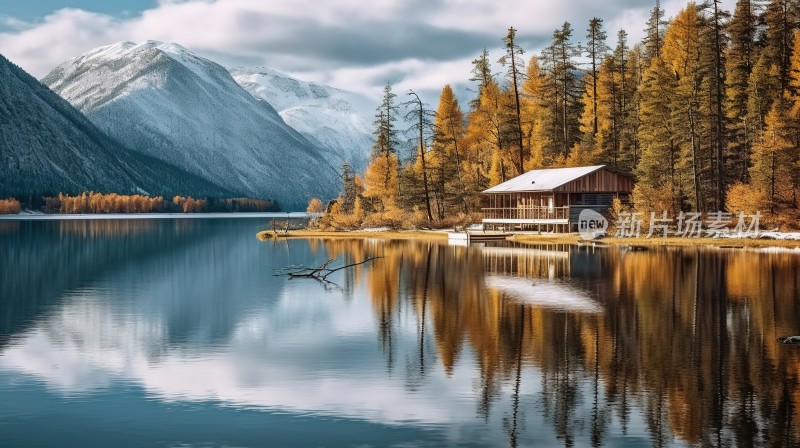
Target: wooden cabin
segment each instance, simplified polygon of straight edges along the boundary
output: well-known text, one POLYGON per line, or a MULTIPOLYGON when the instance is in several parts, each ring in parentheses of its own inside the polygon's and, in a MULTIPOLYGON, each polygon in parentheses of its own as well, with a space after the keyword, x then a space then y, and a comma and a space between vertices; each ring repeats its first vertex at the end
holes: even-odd
POLYGON ((577 220, 581 211, 587 208, 602 212, 611 207, 613 198, 618 197, 624 202, 628 201, 634 185, 634 177, 609 168, 604 165, 582 167, 533 170, 484 191, 485 201, 483 224, 485 229, 549 231, 562 232, 577 231, 577 220))

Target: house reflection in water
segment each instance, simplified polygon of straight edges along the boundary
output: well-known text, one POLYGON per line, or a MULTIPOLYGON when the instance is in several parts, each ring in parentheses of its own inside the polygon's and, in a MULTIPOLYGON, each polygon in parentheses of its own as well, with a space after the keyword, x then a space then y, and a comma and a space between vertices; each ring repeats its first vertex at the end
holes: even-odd
MULTIPOLYGON (((795 255, 688 249, 667 249, 625 253, 617 249, 553 245, 528 248, 522 246, 466 247, 396 241, 372 245, 367 252, 382 255, 383 259, 350 275, 364 277, 372 292, 375 311, 382 323, 390 327, 397 308, 408 302, 419 320, 420 340, 434 338, 437 351, 418 358, 424 372, 439 363, 449 373, 465 353, 473 353, 480 373, 477 412, 486 419, 493 412, 503 413, 510 446, 516 446, 526 412, 542 412, 566 446, 587 435, 593 445, 604 444, 612 426, 626 433, 630 424, 646 425, 653 445, 680 443, 708 445, 800 444, 800 388, 800 353, 777 346, 774 336, 800 330, 800 263, 795 255), (577 298, 570 306, 536 298, 537 285, 558 285, 577 298), (492 409, 510 389, 512 409, 492 409), (531 382, 540 392, 520 394, 531 382), (529 296, 520 292, 521 285, 528 285, 529 296)), ((351 253, 353 259, 363 258, 365 247, 360 242, 325 242, 331 253, 351 253)))

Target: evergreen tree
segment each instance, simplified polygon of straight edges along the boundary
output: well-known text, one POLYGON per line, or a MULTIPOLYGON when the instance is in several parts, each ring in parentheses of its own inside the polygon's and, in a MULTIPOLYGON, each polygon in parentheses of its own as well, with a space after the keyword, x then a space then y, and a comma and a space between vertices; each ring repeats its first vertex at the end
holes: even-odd
POLYGON ((467 130, 467 135, 479 177, 485 178, 488 182, 485 186, 492 186, 507 179, 509 166, 504 155, 506 147, 506 121, 503 115, 503 96, 497 83, 491 79, 481 90, 479 97, 479 103, 476 109, 469 114, 469 124, 467 130), (489 172, 500 173, 494 179, 490 178, 489 172))
POLYGON ((645 62, 643 45, 637 43, 628 53, 625 65, 626 83, 623 91, 628 93, 624 96, 629 99, 624 109, 624 119, 620 134, 621 146, 620 152, 624 169, 630 172, 634 171, 640 159, 642 150, 640 141, 638 137, 641 123, 642 95, 639 87, 643 84, 644 74, 647 67, 645 62))
POLYGON ((589 76, 589 82, 591 83, 592 91, 591 97, 593 102, 592 108, 593 112, 592 117, 593 121, 592 134, 596 135, 598 131, 597 98, 598 72, 600 63, 605 56, 608 50, 605 40, 607 36, 606 32, 602 29, 603 20, 596 17, 589 20, 589 27, 587 30, 587 43, 585 48, 586 56, 589 60, 590 67, 589 76))
POLYGON ((663 45, 665 30, 664 11, 661 7, 660 0, 656 0, 655 6, 651 11, 650 16, 647 23, 646 34, 644 41, 644 45, 645 49, 644 53, 645 61, 649 62, 654 58, 660 58, 663 45))
POLYGON ((469 80, 478 83, 477 95, 474 99, 470 101, 470 106, 472 110, 476 109, 478 107, 480 100, 480 95, 484 86, 494 81, 491 71, 491 64, 488 59, 489 55, 488 49, 484 49, 479 57, 472 61, 473 66, 472 71, 472 76, 469 80))
POLYGON ((790 72, 790 62, 793 44, 793 35, 798 26, 798 2, 794 0, 772 0, 767 4, 764 16, 765 26, 765 55, 768 59, 769 63, 777 68, 778 83, 780 90, 776 93, 775 98, 784 95, 789 88, 790 72))
POLYGON ((773 105, 766 117, 763 131, 758 134, 753 150, 753 164, 750 169, 751 187, 758 191, 766 192, 767 204, 770 213, 774 213, 781 208, 790 207, 796 207, 795 191, 792 187, 792 180, 797 169, 795 153, 798 145, 793 141, 795 124, 788 119, 789 104, 781 97, 773 105))
POLYGON ((440 178, 439 182, 444 186, 446 200, 455 208, 459 208, 465 213, 469 212, 468 197, 478 192, 467 192, 463 173, 468 167, 464 158, 463 142, 465 133, 464 115, 450 85, 446 85, 442 90, 435 121, 435 131, 434 146, 440 162, 439 174, 440 178))
POLYGON ((524 170, 525 150, 524 150, 521 120, 519 85, 524 77, 524 64, 521 56, 525 51, 515 43, 516 31, 513 27, 509 27, 507 35, 503 40, 506 49, 506 53, 498 62, 502 65, 507 66, 507 75, 513 95, 514 111, 513 118, 514 131, 516 143, 518 147, 518 158, 516 164, 518 174, 522 174, 524 170))
POLYGON ((528 63, 527 75, 522 87, 521 102, 521 121, 525 145, 528 149, 528 158, 525 165, 525 171, 542 168, 552 160, 545 160, 546 149, 554 144, 546 130, 551 127, 548 123, 552 122, 552 117, 547 115, 548 109, 545 102, 545 80, 540 69, 538 58, 533 56, 528 63))
MULTIPOLYGON (((681 209, 680 199, 684 196, 681 186, 679 168, 679 153, 673 121, 672 109, 674 105, 672 100, 677 88, 675 77, 661 58, 654 58, 643 75, 643 80, 640 92, 641 98, 640 123, 638 137, 642 145, 642 154, 636 170, 638 179, 637 186, 645 186, 653 196, 668 196, 673 212, 681 209)), ((652 202, 656 197, 641 198, 642 202, 652 202)))
POLYGON ((372 154, 373 158, 379 155, 393 154, 397 157, 399 143, 397 137, 398 132, 396 128, 397 115, 399 110, 395 103, 396 95, 392 91, 391 84, 387 83, 383 90, 383 97, 382 102, 376 112, 374 126, 375 124, 375 141, 372 154))
POLYGON ((705 18, 707 23, 705 35, 710 35, 711 47, 713 51, 704 52, 705 56, 710 56, 709 85, 710 90, 711 108, 709 115, 711 122, 711 139, 713 146, 714 174, 716 197, 715 210, 723 210, 725 203, 726 180, 725 159, 726 117, 723 112, 724 104, 724 60, 723 60, 725 44, 723 33, 723 20, 727 20, 728 14, 720 9, 720 0, 710 0, 711 4, 705 8, 709 15, 705 18))
POLYGON ((687 192, 693 209, 699 211, 714 208, 715 198, 713 191, 713 145, 708 118, 710 114, 709 107, 710 103, 708 86, 709 66, 703 62, 703 51, 705 47, 701 42, 703 35, 703 22, 696 4, 690 3, 680 11, 669 25, 664 37, 663 59, 677 79, 677 85, 672 100, 673 121, 675 126, 675 141, 680 141, 681 154, 679 167, 682 171, 680 180, 690 180, 680 188, 687 192))
POLYGON ((580 53, 571 40, 573 27, 566 21, 561 28, 554 31, 551 43, 543 52, 541 59, 542 65, 545 70, 545 103, 554 108, 551 139, 558 146, 553 150, 559 150, 563 159, 568 158, 570 147, 579 140, 578 126, 580 110, 580 90, 578 72, 574 59, 580 53))
POLYGON ((426 162, 426 152, 425 133, 433 128, 433 124, 430 118, 432 112, 426 109, 417 93, 410 89, 408 95, 412 97, 412 100, 406 103, 410 108, 405 118, 413 123, 412 126, 418 136, 418 156, 421 166, 421 173, 423 184, 424 199, 428 220, 432 222, 433 218, 431 208, 430 192, 428 178, 428 166, 426 162))
POLYGON ((738 0, 731 20, 727 28, 729 39, 729 45, 726 52, 725 65, 726 112, 729 124, 727 143, 730 175, 735 179, 741 182, 746 182, 749 163, 749 156, 756 127, 749 121, 748 108, 748 85, 757 54, 756 42, 758 14, 756 8, 756 3, 752 0, 738 0))
POLYGON ((391 86, 388 82, 383 91, 383 100, 377 110, 375 124, 375 141, 370 163, 365 174, 365 196, 370 197, 378 201, 377 208, 382 211, 396 205, 400 195, 399 184, 401 165, 399 161, 396 122, 398 107, 395 103, 396 94, 392 92, 391 86))

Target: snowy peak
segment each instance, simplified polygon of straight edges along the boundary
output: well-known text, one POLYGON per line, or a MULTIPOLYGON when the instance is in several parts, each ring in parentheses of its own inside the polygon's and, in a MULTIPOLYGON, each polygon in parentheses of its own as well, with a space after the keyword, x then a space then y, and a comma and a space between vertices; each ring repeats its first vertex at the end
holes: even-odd
POLYGON ((274 70, 264 67, 251 69, 239 68, 232 69, 231 73, 236 81, 257 97, 268 101, 276 110, 281 111, 304 106, 331 110, 346 113, 353 113, 367 117, 373 112, 374 106, 368 98, 358 94, 333 87, 310 82, 302 81, 274 70))
POLYGON ((2 131, 0 144, 0 197, 24 195, 35 196, 56 194, 60 192, 75 194, 88 191, 172 195, 218 196, 227 193, 224 189, 152 158, 133 153, 107 136, 72 106, 32 77, 0 55, 0 120, 2 131))
POLYGON ((109 101, 143 90, 154 89, 166 89, 169 82, 200 84, 202 90, 223 88, 229 90, 240 90, 225 68, 209 60, 199 57, 187 49, 175 43, 165 43, 153 40, 138 44, 127 41, 97 48, 75 58, 70 59, 57 67, 43 79, 43 82, 59 93, 80 109, 94 109, 109 101))
POLYGON ((256 98, 263 100, 276 109, 285 122, 312 141, 333 151, 329 161, 332 165, 339 166, 346 160, 359 171, 366 166, 372 144, 371 125, 374 104, 364 96, 340 89, 311 82, 302 81, 268 68, 261 67, 252 69, 238 68, 230 70, 233 78, 246 90, 256 98))
POLYGON ((330 152, 305 138, 289 126, 267 102, 258 100, 242 88, 222 66, 195 54, 178 44, 149 41, 142 43, 122 42, 92 50, 57 67, 42 81, 82 111, 97 126, 133 149, 183 168, 242 195, 278 200, 283 207, 298 207, 305 204, 311 196, 332 197, 337 192, 336 172, 329 167, 330 152))

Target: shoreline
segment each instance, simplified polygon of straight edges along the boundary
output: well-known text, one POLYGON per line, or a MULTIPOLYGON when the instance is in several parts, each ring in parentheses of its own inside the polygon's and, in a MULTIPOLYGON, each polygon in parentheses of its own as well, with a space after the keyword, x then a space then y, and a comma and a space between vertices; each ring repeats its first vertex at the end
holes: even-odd
POLYGON ((629 246, 654 247, 711 247, 727 249, 752 248, 800 248, 800 240, 757 239, 749 238, 687 238, 671 237, 663 238, 659 237, 653 238, 624 238, 606 237, 593 240, 582 240, 578 234, 563 234, 561 235, 515 235, 509 240, 526 244, 549 243, 585 245, 629 246))
POLYGON ((278 232, 277 234, 271 230, 264 230, 257 232, 256 237, 262 241, 268 241, 278 239, 365 239, 373 238, 382 239, 423 240, 436 240, 447 241, 448 237, 448 232, 444 230, 392 230, 370 231, 366 230, 346 231, 329 231, 307 230, 291 230, 287 233, 278 232))
POLYGON ((309 213, 301 212, 217 212, 215 213, 137 213, 81 214, 14 214, 0 215, 0 221, 46 221, 69 220, 114 220, 137 219, 218 219, 231 218, 242 219, 246 218, 299 219, 306 219, 310 217, 309 213))
MULTIPOLYGON (((592 245, 609 246, 638 246, 650 248, 661 247, 713 247, 723 249, 756 248, 791 248, 800 249, 800 240, 755 239, 745 238, 724 238, 720 239, 708 238, 616 238, 610 237, 593 240, 584 240, 576 233, 569 234, 518 234, 510 236, 507 241, 533 245, 544 244, 592 245)), ((453 230, 420 230, 414 231, 392 230, 369 231, 365 230, 349 231, 331 231, 301 230, 291 231, 287 234, 278 232, 276 236, 271 230, 264 230, 257 233, 257 238, 263 241, 278 239, 369 239, 438 240, 447 241, 448 235, 453 230)))

